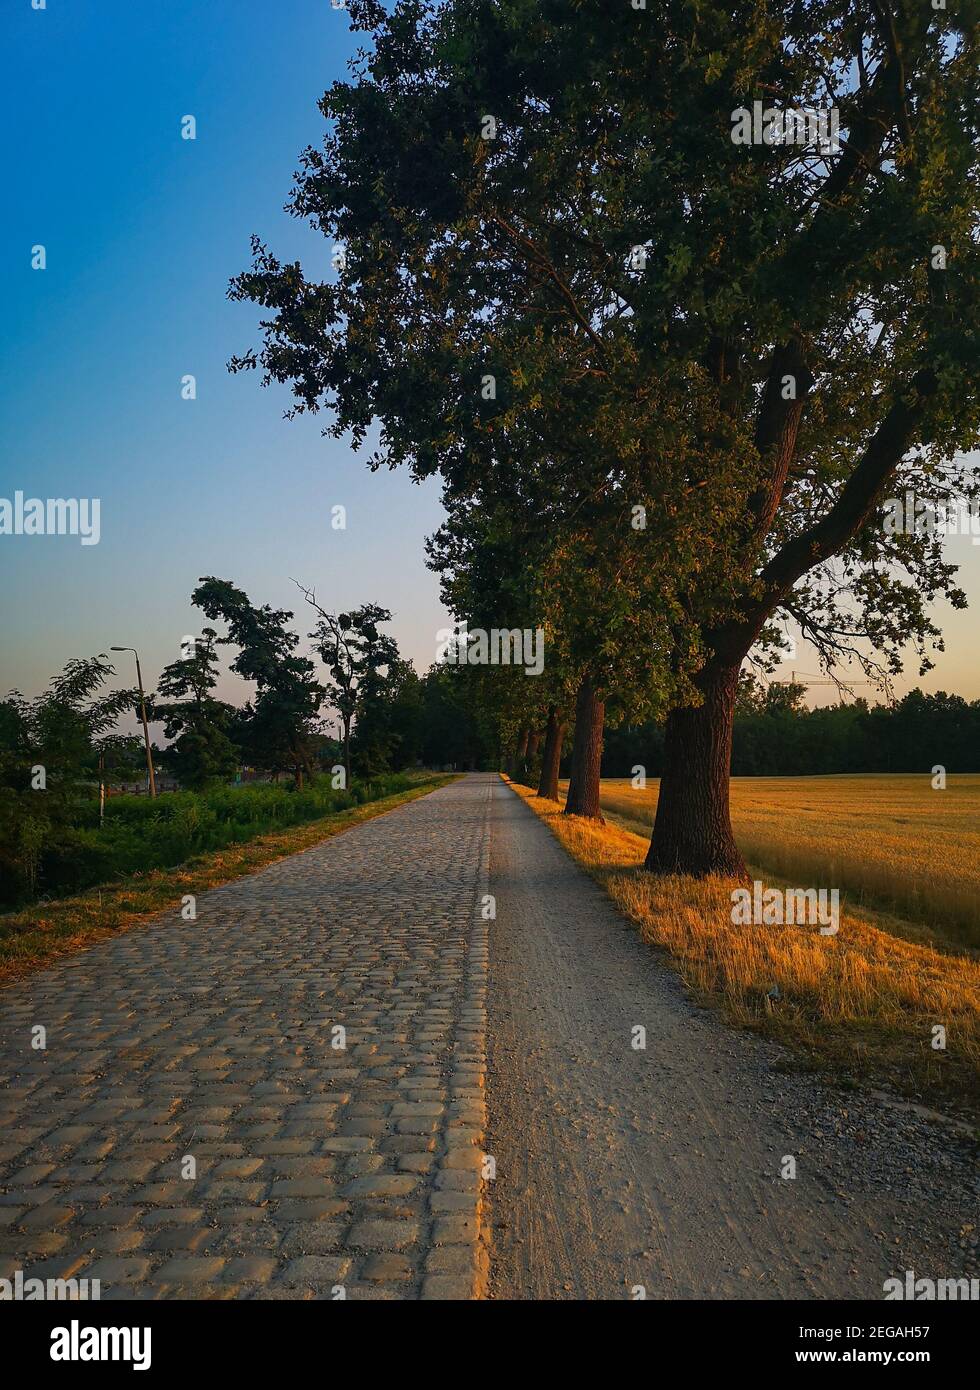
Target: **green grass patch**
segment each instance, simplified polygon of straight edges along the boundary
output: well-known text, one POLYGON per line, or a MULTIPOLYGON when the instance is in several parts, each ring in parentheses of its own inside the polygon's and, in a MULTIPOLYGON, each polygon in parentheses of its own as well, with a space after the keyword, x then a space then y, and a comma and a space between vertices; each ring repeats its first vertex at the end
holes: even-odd
POLYGON ((174 865, 137 870, 80 893, 0 915, 0 982, 16 978, 52 960, 136 925, 168 909, 178 913, 183 895, 196 895, 248 874, 278 860, 311 847, 354 826, 425 795, 457 779, 458 774, 436 775, 421 779, 411 774, 400 777, 401 786, 391 791, 392 778, 376 780, 374 797, 297 824, 293 823, 218 847, 198 850, 174 865))

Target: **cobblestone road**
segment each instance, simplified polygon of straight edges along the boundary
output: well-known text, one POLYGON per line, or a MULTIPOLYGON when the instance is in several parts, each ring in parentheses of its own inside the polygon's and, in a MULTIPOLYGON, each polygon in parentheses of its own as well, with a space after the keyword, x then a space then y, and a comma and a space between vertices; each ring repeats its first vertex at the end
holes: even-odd
POLYGON ((80 953, 0 992, 0 1278, 99 1278, 103 1297, 466 1298, 483 1284, 480 1232, 487 930, 480 914, 488 867, 489 776, 474 775, 239 881, 200 896, 194 923, 172 914, 80 953))

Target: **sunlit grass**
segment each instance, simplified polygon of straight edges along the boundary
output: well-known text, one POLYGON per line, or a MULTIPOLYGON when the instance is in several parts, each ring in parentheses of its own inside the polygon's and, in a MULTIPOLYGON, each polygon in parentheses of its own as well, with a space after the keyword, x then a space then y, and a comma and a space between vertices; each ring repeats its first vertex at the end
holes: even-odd
MULTIPOLYGON (((804 778, 733 778, 731 785, 732 821, 736 839, 747 861, 797 884, 841 888, 851 903, 893 910, 953 945, 980 947, 980 775, 950 775, 946 790, 933 790, 929 775, 854 776, 804 778)), ((650 831, 656 810, 658 783, 652 780, 644 791, 633 789, 627 779, 602 783, 602 806, 628 829, 650 831)))
MULTIPOLYGON (((723 879, 660 878, 641 871, 649 838, 616 825, 563 817, 558 808, 515 786, 515 790, 544 819, 570 854, 602 884, 614 902, 638 927, 644 940, 668 952, 687 984, 706 1000, 721 1006, 732 1021, 776 1037, 812 1062, 853 1078, 886 1078, 927 1101, 980 1105, 980 962, 971 954, 959 955, 911 940, 898 919, 845 903, 837 936, 821 936, 815 928, 792 926, 735 927, 731 921, 731 882, 723 879), (932 1047, 934 1025, 946 1027, 948 1048, 942 1052, 932 1047)), ((766 873, 768 886, 785 886, 785 878, 766 873)))

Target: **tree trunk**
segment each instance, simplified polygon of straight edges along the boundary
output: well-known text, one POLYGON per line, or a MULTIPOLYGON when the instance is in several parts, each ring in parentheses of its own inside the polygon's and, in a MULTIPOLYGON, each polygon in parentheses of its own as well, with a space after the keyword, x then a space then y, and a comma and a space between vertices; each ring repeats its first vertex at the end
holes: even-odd
POLYGON ((540 734, 538 730, 531 730, 528 739, 526 754, 526 761, 528 765, 532 764, 537 752, 540 741, 540 734))
POLYGON ((343 744, 345 775, 345 789, 349 789, 351 784, 350 743, 350 719, 343 719, 343 744))
POLYGON ((590 676, 586 675, 580 684, 576 704, 575 729, 571 762, 569 787, 564 814, 584 816, 603 822, 600 807, 600 767, 603 743, 604 703, 597 695, 590 676))
POLYGON ((537 795, 553 801, 558 801, 558 784, 562 745, 566 727, 560 720, 560 712, 553 704, 549 710, 538 790, 537 795))
POLYGON ((705 669, 699 681, 704 697, 702 706, 677 709, 669 714, 666 725, 664 763, 655 822, 645 868, 661 874, 683 874, 699 877, 715 874, 747 880, 748 875, 730 825, 729 789, 734 708, 740 665, 705 669))

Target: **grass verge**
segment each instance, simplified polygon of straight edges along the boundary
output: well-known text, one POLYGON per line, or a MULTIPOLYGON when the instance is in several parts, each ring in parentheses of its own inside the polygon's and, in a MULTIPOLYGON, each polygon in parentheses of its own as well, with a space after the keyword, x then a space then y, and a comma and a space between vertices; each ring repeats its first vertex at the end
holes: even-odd
MULTIPOLYGON (((933 790, 929 775, 887 775, 731 779, 731 810, 734 835, 745 859, 784 879, 837 886, 862 907, 884 911, 925 929, 922 939, 957 950, 980 949, 980 775, 952 774, 944 790, 933 790)), ((630 830, 649 835, 656 812, 659 784, 655 778, 641 791, 624 779, 602 779, 602 810, 630 830)))
POLYGON ((168 909, 178 911, 184 894, 196 895, 256 871, 271 863, 311 847, 346 830, 425 795, 457 779, 455 774, 437 775, 409 789, 340 812, 264 834, 246 842, 191 857, 177 867, 139 872, 86 892, 0 915, 0 983, 8 982, 58 958, 133 927, 168 909))
MULTIPOLYGON (((667 952, 684 980, 701 1001, 720 1007, 731 1022, 773 1038, 791 1049, 809 1068, 828 1071, 838 1080, 854 1083, 885 1081, 929 1106, 980 1116, 980 962, 904 938, 872 911, 842 906, 840 933, 823 937, 814 929, 786 926, 734 927, 731 921, 731 882, 721 878, 656 877, 641 871, 649 840, 620 827, 561 815, 560 804, 540 801, 530 790, 511 782, 512 788, 549 827, 573 859, 601 884, 618 908, 637 926, 643 940, 667 952), (946 1028, 946 1050, 933 1049, 934 1026, 946 1028)), ((754 871, 770 887, 788 886, 770 874, 754 871)))

